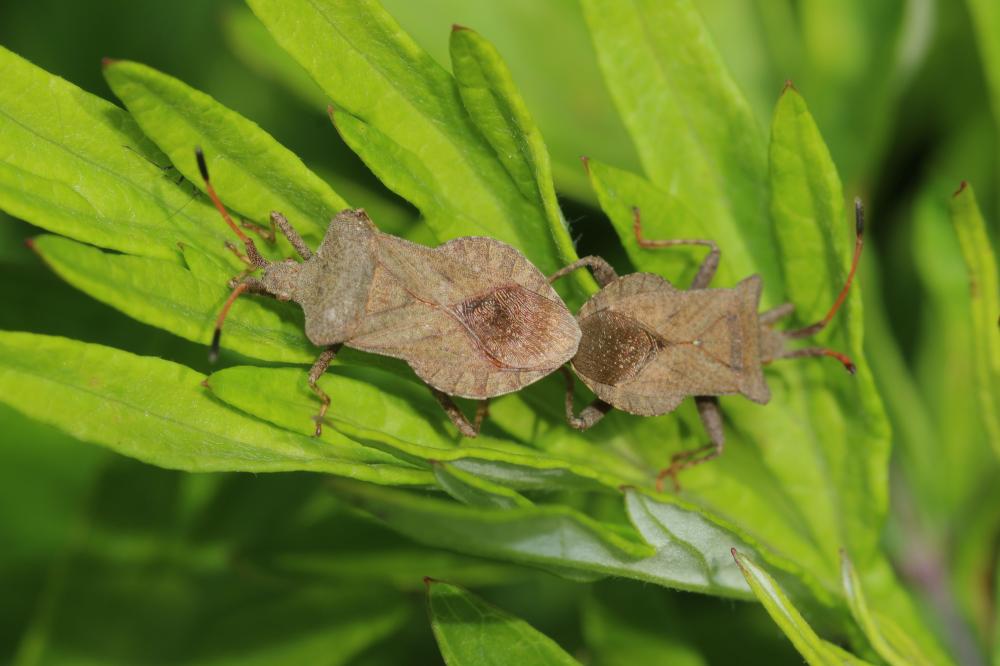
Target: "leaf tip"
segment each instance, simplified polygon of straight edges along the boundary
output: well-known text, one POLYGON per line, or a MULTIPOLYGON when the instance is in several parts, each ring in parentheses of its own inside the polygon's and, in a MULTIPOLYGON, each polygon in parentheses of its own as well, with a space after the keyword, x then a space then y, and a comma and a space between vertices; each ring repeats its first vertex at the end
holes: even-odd
POLYGON ((212 388, 209 383, 209 379, 207 377, 201 381, 200 384, 202 387, 211 390, 211 387, 212 388))
POLYGON ((34 238, 29 237, 29 238, 24 239, 23 243, 28 249, 38 254, 38 250, 36 246, 36 243, 34 238))
POLYGON ((467 31, 471 29, 467 27, 456 23, 457 24, 452 24, 452 25, 451 29, 453 33, 463 31, 467 31))
POLYGON ((791 79, 786 79, 782 89, 782 94, 783 94, 791 90, 792 91, 798 92, 798 90, 791 79))
POLYGON ((586 172, 589 174, 590 172, 590 158, 587 156, 580 156, 580 159, 586 172))
POLYGON ((432 584, 441 582, 429 576, 423 576, 423 582, 428 589, 430 588, 432 584))
POLYGON ((117 59, 106 57, 101 58, 101 65, 102 69, 105 69, 112 65, 120 61, 117 59))
POLYGON ((953 197, 957 197, 963 193, 968 187, 968 181, 962 180, 959 185, 955 192, 953 193, 953 197))

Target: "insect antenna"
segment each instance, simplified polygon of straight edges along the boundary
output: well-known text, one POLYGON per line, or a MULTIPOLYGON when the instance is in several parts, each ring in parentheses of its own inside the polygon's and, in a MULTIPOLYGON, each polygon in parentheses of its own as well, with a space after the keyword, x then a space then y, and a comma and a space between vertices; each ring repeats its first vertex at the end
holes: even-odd
MULTIPOLYGON (((248 237, 232 219, 213 187, 210 180, 207 166, 203 151, 198 146, 195 150, 199 170, 209 197, 224 220, 244 244, 249 262, 256 268, 265 268, 270 264, 258 251, 252 239, 248 237)), ((223 306, 217 318, 209 355, 209 362, 213 363, 218 359, 223 324, 235 300, 251 286, 249 278, 241 282, 235 287, 223 306)))
POLYGON ((244 282, 235 287, 223 306, 217 318, 212 340, 209 356, 210 363, 215 363, 219 356, 222 328, 224 321, 227 316, 229 311, 236 299, 248 289, 248 283, 244 282))
MULTIPOLYGON (((864 209, 860 198, 855 198, 856 240, 853 258, 849 273, 844 285, 833 305, 823 319, 806 327, 782 332, 783 336, 787 339, 795 339, 809 337, 824 329, 830 322, 845 300, 854 278, 863 247, 864 227, 864 209)), ((840 361, 851 374, 856 373, 856 367, 849 357, 840 352, 826 348, 812 347, 803 349, 783 351, 781 358, 789 358, 811 356, 830 356, 840 361)))

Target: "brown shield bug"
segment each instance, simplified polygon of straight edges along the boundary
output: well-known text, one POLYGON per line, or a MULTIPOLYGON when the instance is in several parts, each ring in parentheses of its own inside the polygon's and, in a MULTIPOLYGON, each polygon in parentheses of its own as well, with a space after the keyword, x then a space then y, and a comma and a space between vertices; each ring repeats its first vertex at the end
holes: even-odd
POLYGON ((589 266, 602 289, 583 305, 577 316, 583 336, 571 364, 577 375, 598 397, 578 415, 573 414, 573 375, 564 368, 567 383, 566 414, 571 427, 584 430, 594 425, 612 408, 643 416, 654 416, 673 411, 685 397, 693 397, 711 443, 673 455, 670 465, 657 476, 657 489, 668 476, 677 488, 677 473, 719 456, 724 448, 724 434, 717 395, 739 394, 763 405, 771 398, 761 367, 779 358, 830 356, 839 360, 852 375, 856 369, 849 357, 821 346, 786 350, 786 341, 812 336, 827 326, 845 299, 855 273, 863 245, 863 207, 856 198, 856 242, 850 273, 837 299, 823 320, 803 328, 785 331, 773 330, 773 324, 793 311, 793 305, 788 303, 758 314, 761 285, 760 275, 751 275, 732 288, 707 288, 718 267, 720 252, 714 241, 697 239, 651 240, 643 239, 639 209, 633 208, 635 234, 641 248, 657 248, 696 244, 711 249, 688 290, 679 290, 657 274, 637 273, 620 277, 602 258, 587 256, 551 275, 553 281, 582 266, 589 266))
POLYGON ((317 384, 341 345, 405 360, 432 392, 463 435, 475 438, 486 412, 487 399, 517 390, 553 372, 574 356, 581 336, 579 325, 544 276, 522 253, 505 243, 485 237, 462 237, 431 248, 381 233, 362 209, 342 211, 333 218, 319 247, 313 252, 282 215, 273 211, 270 218, 302 258, 270 262, 260 254, 253 241, 234 223, 211 185, 203 153, 197 149, 197 162, 208 193, 220 214, 245 245, 247 262, 253 270, 263 269, 262 277, 240 276, 230 281, 232 292, 219 315, 212 343, 213 357, 218 350, 223 322, 234 300, 246 291, 300 304, 305 316, 305 332, 310 341, 324 349, 308 373, 309 385, 321 400, 315 431, 318 436, 331 399, 317 384), (482 400, 473 423, 467 420, 450 396, 482 400))

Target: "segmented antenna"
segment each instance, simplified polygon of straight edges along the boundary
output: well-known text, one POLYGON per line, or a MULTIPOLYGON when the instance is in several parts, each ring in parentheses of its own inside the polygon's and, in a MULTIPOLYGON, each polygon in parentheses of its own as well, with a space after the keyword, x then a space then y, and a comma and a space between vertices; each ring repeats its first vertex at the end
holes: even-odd
MULTIPOLYGON (((205 184, 206 190, 214 205, 225 221, 244 244, 248 256, 253 264, 260 267, 266 264, 257 250, 253 242, 234 222, 212 186, 204 154, 200 147, 196 147, 195 152, 199 170, 205 184)), ((215 363, 218 359, 221 341, 222 326, 235 300, 249 288, 248 282, 242 282, 234 288, 224 305, 217 318, 209 354, 209 363, 215 363)))

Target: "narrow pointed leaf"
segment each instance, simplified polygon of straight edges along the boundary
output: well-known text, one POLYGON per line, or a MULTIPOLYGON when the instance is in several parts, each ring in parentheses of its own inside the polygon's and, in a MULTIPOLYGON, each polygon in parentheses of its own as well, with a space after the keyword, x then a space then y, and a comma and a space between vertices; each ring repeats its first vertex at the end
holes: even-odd
POLYGON ((770 575, 751 560, 734 548, 732 555, 753 591, 774 621, 791 641, 810 666, 842 666, 846 664, 858 666, 868 663, 841 650, 819 637, 793 605, 784 592, 770 575))
POLYGON ((264 471, 313 470, 355 477, 378 483, 430 483, 434 477, 384 454, 345 440, 333 443, 285 432, 223 406, 201 385, 204 376, 178 364, 159 359, 138 356, 105 347, 54 337, 20 333, 0 333, 0 400, 31 417, 50 424, 82 440, 105 446, 125 455, 163 467, 192 471, 264 471))
POLYGON ((518 664, 523 666, 540 665, 575 665, 579 663, 552 640, 521 619, 506 612, 463 589, 445 582, 427 579, 427 594, 432 628, 444 661, 449 666, 518 664))
POLYGON ((704 237, 725 241, 729 252, 753 257, 755 270, 762 273, 767 294, 781 294, 780 275, 774 270, 775 254, 766 217, 766 149, 764 137, 749 106, 726 69, 693 3, 688 0, 636 0, 630 3, 613 0, 586 0, 583 5, 606 83, 638 151, 646 175, 660 189, 680 199, 701 217, 704 237))
POLYGON ((139 255, 169 258, 176 256, 176 244, 181 241, 196 244, 212 252, 224 252, 223 243, 227 235, 211 205, 178 177, 166 157, 146 138, 126 111, 42 70, 0 46, 0 78, 19 93, 4 95, 0 102, 0 190, 0 209, 43 228, 98 246, 139 255))
MULTIPOLYGON (((490 144, 521 195, 535 207, 544 211, 561 262, 568 264, 577 258, 576 253, 556 197, 549 154, 542 137, 515 85, 510 72, 495 47, 475 31, 457 26, 451 33, 450 49, 453 71, 464 106, 472 120, 490 144)), ((596 291, 596 286, 587 272, 573 274, 579 285, 589 291, 596 291)))
MULTIPOLYGON (((104 75, 115 94, 121 99, 147 136, 152 139, 186 178, 204 191, 204 186, 193 155, 196 147, 203 148, 214 188, 233 211, 258 222, 267 223, 271 211, 281 211, 299 232, 315 241, 321 238, 329 222, 337 212, 348 207, 347 203, 323 181, 304 165, 301 160, 255 123, 227 108, 208 95, 192 88, 177 79, 135 62, 117 61, 105 66, 104 75)), ((215 224, 221 227, 223 223, 220 217, 215 224)))
POLYGON ((1000 368, 1000 289, 997 262, 972 187, 964 184, 951 201, 951 215, 969 274, 969 288, 971 303, 971 320, 976 376, 976 391, 981 410, 982 418, 989 440, 993 442, 995 451, 1000 455, 1000 368))

